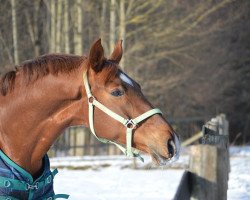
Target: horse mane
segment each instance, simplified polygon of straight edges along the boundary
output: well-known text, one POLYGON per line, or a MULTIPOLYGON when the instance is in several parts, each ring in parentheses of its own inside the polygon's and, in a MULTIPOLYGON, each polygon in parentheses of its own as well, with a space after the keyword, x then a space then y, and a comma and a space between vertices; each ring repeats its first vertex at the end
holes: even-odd
POLYGON ((1 77, 0 86, 0 93, 4 96, 10 91, 14 89, 15 81, 17 72, 21 71, 22 70, 24 76, 28 83, 33 80, 33 81, 45 76, 49 74, 57 75, 60 72, 64 73, 68 73, 75 69, 77 69, 86 58, 87 57, 73 55, 59 54, 47 54, 38 57, 34 59, 25 61, 21 64, 17 66, 15 66, 15 70, 10 71, 6 73, 1 77))
MULTIPOLYGON (((57 75, 59 73, 69 73, 74 70, 80 67, 83 62, 88 58, 84 56, 69 55, 65 54, 45 54, 47 55, 40 56, 34 59, 25 61, 21 64, 17 66, 15 66, 15 70, 10 71, 6 73, 1 77, 0 84, 0 93, 4 96, 9 92, 14 89, 16 76, 17 72, 22 71, 24 76, 28 83, 36 80, 49 74, 57 75)), ((113 79, 116 75, 119 69, 115 66, 116 64, 110 60, 106 59, 103 63, 105 66, 103 72, 103 78, 106 82, 113 79)))

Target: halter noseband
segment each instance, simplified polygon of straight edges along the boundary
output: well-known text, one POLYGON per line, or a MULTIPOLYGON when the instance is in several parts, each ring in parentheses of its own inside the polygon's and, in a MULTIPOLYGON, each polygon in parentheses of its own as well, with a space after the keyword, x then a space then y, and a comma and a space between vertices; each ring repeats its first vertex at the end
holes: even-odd
POLYGON ((138 157, 141 161, 145 160, 140 156, 139 152, 141 152, 139 150, 132 147, 132 139, 133 129, 135 129, 137 125, 138 124, 144 120, 156 114, 162 114, 162 112, 157 108, 152 109, 148 111, 133 119, 126 119, 115 113, 95 99, 96 98, 92 95, 88 81, 87 72, 83 74, 84 85, 86 90, 88 100, 89 116, 89 123, 90 129, 93 134, 100 142, 107 143, 111 143, 116 145, 126 156, 133 157, 138 157), (104 138, 99 138, 96 134, 94 128, 94 106, 95 106, 114 119, 118 121, 123 124, 126 128, 126 148, 119 144, 113 141, 108 140, 104 138))

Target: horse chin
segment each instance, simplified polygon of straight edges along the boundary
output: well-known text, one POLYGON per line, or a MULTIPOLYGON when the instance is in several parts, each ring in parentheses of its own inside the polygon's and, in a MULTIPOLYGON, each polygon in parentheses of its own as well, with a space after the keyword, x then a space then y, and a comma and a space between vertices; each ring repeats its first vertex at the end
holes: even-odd
POLYGON ((150 154, 153 161, 157 166, 165 166, 170 164, 178 160, 179 159, 179 155, 177 154, 176 153, 173 157, 169 155, 162 155, 155 150, 153 149, 152 148, 150 154))

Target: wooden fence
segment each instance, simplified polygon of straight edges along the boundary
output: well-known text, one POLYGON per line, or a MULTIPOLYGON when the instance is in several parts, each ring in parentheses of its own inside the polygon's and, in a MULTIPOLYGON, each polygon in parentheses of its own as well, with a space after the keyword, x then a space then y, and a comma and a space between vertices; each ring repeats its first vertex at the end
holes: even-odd
POLYGON ((189 170, 184 173, 175 196, 173 200, 226 200, 227 198, 228 179, 228 175, 230 170, 229 155, 228 146, 229 142, 228 139, 228 122, 224 114, 222 114, 212 119, 204 125, 201 133, 202 137, 198 137, 200 141, 200 144, 191 146, 190 151, 190 155, 189 170))
POLYGON ((48 153, 50 157, 57 157, 74 156, 95 155, 117 155, 121 154, 120 150, 113 145, 111 144, 105 144, 98 141, 92 134, 88 128, 80 127, 72 127, 68 129, 57 139, 57 140, 53 145, 51 148, 48 153))

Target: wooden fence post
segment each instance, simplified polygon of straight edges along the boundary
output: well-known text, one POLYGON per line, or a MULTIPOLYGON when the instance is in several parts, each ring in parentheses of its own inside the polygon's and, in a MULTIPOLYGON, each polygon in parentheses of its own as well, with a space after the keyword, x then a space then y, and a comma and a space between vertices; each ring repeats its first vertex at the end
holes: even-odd
POLYGON ((228 170, 228 165, 227 160, 228 152, 224 149, 218 148, 214 146, 210 145, 196 145, 191 147, 191 151, 190 166, 189 170, 193 173, 192 180, 192 185, 191 200, 227 200, 227 192, 228 170))
POLYGON ((222 114, 212 119, 203 126, 202 133, 203 137, 200 139, 201 144, 191 146, 190 151, 189 171, 184 174, 175 196, 173 200, 181 200, 185 199, 198 200, 227 200, 228 178, 228 174, 230 170, 229 158, 228 143, 229 145, 228 136, 228 122, 224 114, 222 114))
POLYGON ((227 198, 228 179, 229 167, 228 139, 228 123, 225 118, 225 115, 222 114, 211 120, 207 123, 203 129, 204 133, 204 137, 202 139, 202 145, 196 145, 191 147, 190 163, 189 170, 193 173, 192 180, 192 185, 191 200, 226 200, 227 198))

